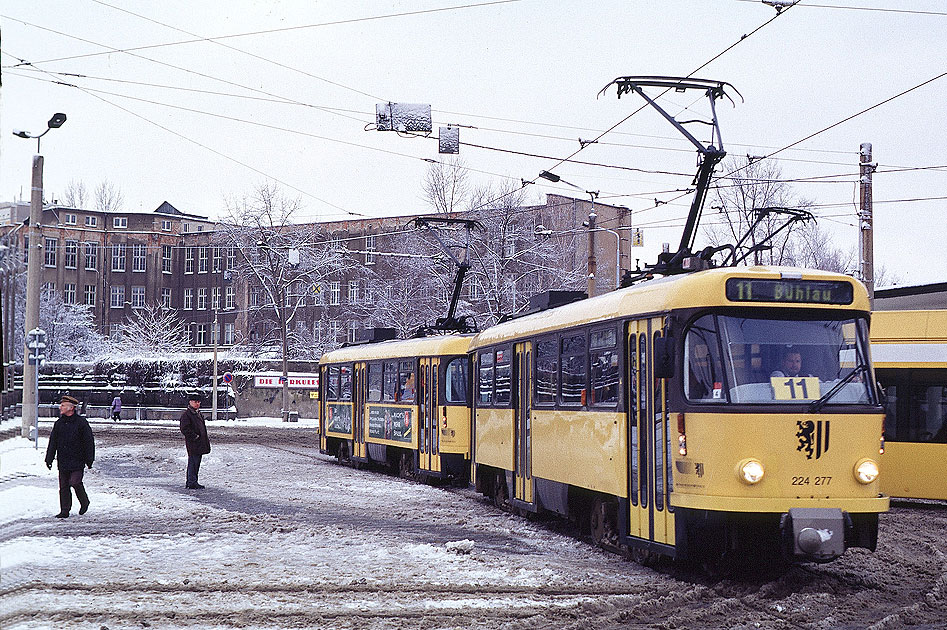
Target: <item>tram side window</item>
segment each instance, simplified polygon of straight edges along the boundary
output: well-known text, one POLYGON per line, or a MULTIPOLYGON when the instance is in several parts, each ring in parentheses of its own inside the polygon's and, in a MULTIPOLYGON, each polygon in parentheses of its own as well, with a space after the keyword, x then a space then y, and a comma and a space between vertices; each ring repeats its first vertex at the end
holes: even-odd
POLYGON ((368 402, 380 402, 382 398, 383 372, 383 363, 373 363, 368 365, 368 402))
POLYGON ((557 340, 551 339, 540 340, 536 343, 534 391, 533 401, 535 405, 554 405, 556 400, 558 363, 557 340))
POLYGON ((495 391, 495 404, 499 406, 508 406, 511 400, 512 369, 511 360, 511 352, 508 350, 496 350, 495 382, 496 386, 495 391))
POLYGON ((685 340, 685 368, 684 380, 685 394, 689 400, 723 402, 723 367, 720 355, 716 323, 712 314, 700 318, 689 327, 685 340))
POLYGON ((451 360, 448 364, 445 370, 445 394, 446 402, 451 403, 467 403, 467 360, 465 356, 451 360))
POLYGON ((930 379, 913 372, 909 381, 888 382, 886 370, 879 370, 879 379, 885 384, 886 402, 885 436, 888 441, 903 442, 947 443, 947 371, 938 370, 940 378, 930 379))
POLYGON ((561 362, 560 379, 561 387, 560 400, 563 405, 584 405, 586 401, 587 361, 587 346, 584 334, 563 337, 561 341, 561 362))
POLYGON ((400 364, 400 382, 399 395, 398 399, 401 401, 413 401, 415 398, 416 387, 415 372, 411 361, 402 361, 400 364))
POLYGON ((590 369, 592 398, 590 402, 597 405, 613 405, 618 402, 619 382, 619 356, 616 348, 617 338, 615 329, 611 328, 605 330, 593 331, 590 336, 590 369))
POLYGON ((383 388, 383 400, 387 402, 395 402, 399 391, 398 366, 397 362, 386 362, 384 365, 383 388))
POLYGON ((479 358, 478 385, 478 404, 484 406, 488 406, 492 404, 493 398, 494 374, 494 356, 492 351, 480 353, 479 358))
POLYGON ((328 366, 326 369, 327 373, 326 388, 326 399, 335 401, 339 400, 339 388, 340 366, 328 366))
POLYGON ((340 366, 339 393, 339 400, 344 401, 352 401, 352 368, 349 366, 340 366))

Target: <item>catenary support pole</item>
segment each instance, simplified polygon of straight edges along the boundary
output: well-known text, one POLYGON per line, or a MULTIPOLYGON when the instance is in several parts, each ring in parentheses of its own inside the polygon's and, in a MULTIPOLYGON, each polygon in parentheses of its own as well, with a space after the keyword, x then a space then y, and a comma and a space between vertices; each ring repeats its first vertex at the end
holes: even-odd
MULTIPOLYGON (((28 332, 39 327, 40 284, 43 262, 43 240, 41 228, 43 205, 43 171, 44 159, 42 155, 34 155, 32 165, 30 224, 28 234, 29 241, 25 319, 24 332, 28 332)), ((29 351, 24 344, 23 354, 24 360, 21 437, 30 438, 30 429, 35 426, 38 433, 38 388, 34 389, 31 385, 38 382, 39 365, 31 365, 27 359, 29 351)), ((29 337, 25 333, 24 340, 29 337)))
POLYGON ((877 166, 872 160, 872 143, 863 143, 860 147, 860 193, 859 226, 860 237, 859 242, 860 264, 860 274, 862 282, 866 285, 870 302, 873 306, 874 288, 873 249, 873 219, 872 196, 872 176, 877 166))

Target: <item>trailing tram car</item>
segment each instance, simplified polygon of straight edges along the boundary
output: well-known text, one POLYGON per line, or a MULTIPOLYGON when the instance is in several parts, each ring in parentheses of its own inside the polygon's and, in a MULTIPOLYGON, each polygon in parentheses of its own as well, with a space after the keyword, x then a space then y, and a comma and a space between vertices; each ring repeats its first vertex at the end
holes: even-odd
POLYGON ((880 493, 878 463, 884 417, 869 358, 869 304, 865 287, 850 277, 818 271, 773 267, 729 267, 666 277, 507 321, 480 332, 470 344, 473 382, 472 479, 478 491, 522 513, 553 512, 588 525, 593 541, 645 561, 657 554, 707 563, 746 557, 826 562, 839 557, 849 547, 876 547, 879 513, 888 510, 889 500, 880 493))
POLYGON ((468 347, 473 335, 448 334, 402 340, 392 340, 349 346, 324 354, 320 361, 320 452, 334 455, 342 462, 385 465, 405 476, 466 482, 469 472, 470 431, 468 347))
POLYGON ((947 349, 947 310, 911 310, 907 311, 875 311, 872 316, 871 341, 873 359, 878 379, 886 394, 885 451, 880 462, 884 473, 881 484, 883 493, 894 497, 921 498, 947 500, 947 349))

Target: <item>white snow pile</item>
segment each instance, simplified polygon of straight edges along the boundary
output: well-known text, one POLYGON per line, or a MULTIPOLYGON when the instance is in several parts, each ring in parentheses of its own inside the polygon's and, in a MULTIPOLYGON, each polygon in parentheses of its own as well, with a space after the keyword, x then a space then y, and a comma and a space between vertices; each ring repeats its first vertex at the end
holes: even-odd
POLYGON ((474 541, 467 539, 456 541, 450 541, 444 544, 447 551, 459 555, 463 555, 470 554, 474 548, 475 544, 474 541))

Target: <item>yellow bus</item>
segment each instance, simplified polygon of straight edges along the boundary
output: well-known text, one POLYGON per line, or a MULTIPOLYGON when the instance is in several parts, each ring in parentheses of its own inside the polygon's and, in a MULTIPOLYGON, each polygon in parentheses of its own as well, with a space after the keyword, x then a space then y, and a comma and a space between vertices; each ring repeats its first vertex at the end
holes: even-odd
POLYGON ((324 354, 320 361, 320 452, 334 455, 342 462, 385 465, 403 476, 464 481, 469 473, 470 429, 467 351, 472 335, 448 334, 403 340, 394 340, 349 346, 324 354))
POLYGON ((947 310, 911 310, 907 311, 875 311, 872 316, 871 333, 872 353, 878 379, 886 393, 885 450, 880 462, 883 470, 882 489, 885 494, 896 497, 921 498, 947 500, 947 371, 947 310))
POLYGON ((585 524, 597 545, 628 551, 640 561, 657 554, 706 562, 753 556, 824 562, 839 557, 848 547, 876 548, 879 513, 888 510, 889 500, 879 492, 878 465, 884 417, 869 358, 869 304, 865 287, 850 277, 818 271, 775 267, 731 267, 666 277, 504 322, 478 333, 470 345, 473 379, 472 480, 477 490, 502 505, 523 512, 554 512, 585 524))

